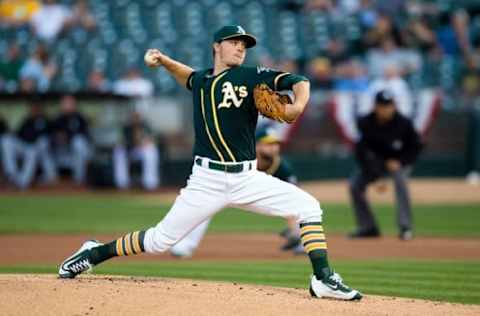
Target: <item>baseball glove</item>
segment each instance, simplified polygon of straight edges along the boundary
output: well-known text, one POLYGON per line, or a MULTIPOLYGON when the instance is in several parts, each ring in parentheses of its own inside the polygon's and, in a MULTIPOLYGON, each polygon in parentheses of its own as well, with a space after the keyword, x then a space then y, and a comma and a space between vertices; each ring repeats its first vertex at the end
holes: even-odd
POLYGON ((258 111, 263 115, 271 119, 276 120, 280 122, 292 123, 293 120, 287 120, 285 113, 287 104, 293 103, 288 95, 281 95, 269 88, 267 84, 262 83, 255 86, 253 93, 255 104, 258 111))

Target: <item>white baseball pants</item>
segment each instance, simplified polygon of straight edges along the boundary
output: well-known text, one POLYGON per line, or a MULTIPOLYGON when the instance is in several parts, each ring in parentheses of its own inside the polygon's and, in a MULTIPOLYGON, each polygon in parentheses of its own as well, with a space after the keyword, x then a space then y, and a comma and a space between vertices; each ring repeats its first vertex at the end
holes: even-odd
POLYGON ((46 137, 40 137, 35 143, 27 143, 13 136, 3 139, 4 158, 5 170, 11 179, 20 189, 27 189, 33 180, 38 163, 42 170, 43 182, 48 183, 54 181, 57 176, 56 170, 49 146, 49 139, 46 137), (17 158, 20 158, 22 162, 21 167, 17 167, 17 158))
POLYGON ((211 219, 207 219, 196 227, 181 240, 171 247, 170 251, 174 254, 182 256, 191 256, 195 252, 208 229, 211 219))
POLYGON ((74 135, 68 144, 62 145, 57 146, 55 153, 56 162, 58 166, 70 168, 72 171, 72 175, 74 180, 77 184, 81 184, 85 181, 88 162, 93 154, 93 149, 88 139, 84 135, 78 134, 79 135, 74 135))
MULTIPOLYGON (((147 230, 145 234, 144 245, 147 253, 158 253, 166 251, 196 227, 227 206, 239 208, 266 215, 297 218, 298 223, 322 221, 322 211, 318 202, 314 197, 296 186, 273 177, 257 170, 255 163, 252 170, 235 173, 213 170, 194 164, 190 178, 187 182, 187 186, 181 190, 171 209, 158 225, 147 230)), ((203 162, 207 163, 208 159, 202 158, 203 162)))
POLYGON ((130 187, 129 161, 140 161, 142 164, 142 184, 145 189, 149 190, 153 190, 157 188, 159 184, 159 152, 154 144, 146 144, 148 145, 139 146, 129 150, 124 146, 120 145, 115 147, 113 155, 114 169, 114 180, 117 187, 123 189, 130 187))

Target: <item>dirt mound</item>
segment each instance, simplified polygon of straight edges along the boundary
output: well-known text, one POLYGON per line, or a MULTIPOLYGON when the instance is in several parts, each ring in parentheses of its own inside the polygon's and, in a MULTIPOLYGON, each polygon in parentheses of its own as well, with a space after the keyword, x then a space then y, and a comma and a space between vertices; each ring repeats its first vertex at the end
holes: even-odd
POLYGON ((480 306, 475 306, 433 302, 420 300, 373 296, 366 296, 361 302, 343 302, 310 298, 306 289, 293 289, 262 286, 172 279, 92 276, 83 276, 73 280, 60 280, 51 275, 0 275, 0 303, 3 315, 150 315, 270 315, 346 315, 350 316, 363 315, 480 315, 480 306))
MULTIPOLYGON (((391 258, 476 260, 480 259, 480 249, 478 239, 417 238, 411 241, 405 242, 393 237, 383 237, 379 239, 367 240, 348 240, 344 236, 332 235, 328 238, 330 257, 334 259, 366 259, 391 258)), ((295 257, 291 252, 284 252, 279 249, 283 242, 281 238, 274 234, 208 234, 203 241, 192 259, 197 260, 280 260, 291 259, 295 257), (233 251, 231 244, 237 245, 233 251)), ((93 237, 86 235, 0 235, 0 242, 3 246, 0 256, 0 265, 28 264, 41 263, 57 264, 79 247, 82 242, 93 237)), ((134 260, 138 261, 153 260, 176 260, 167 254, 162 254, 154 256, 142 255, 121 259, 127 261, 134 260)), ((108 241, 118 237, 118 235, 94 236, 102 241, 108 241)))

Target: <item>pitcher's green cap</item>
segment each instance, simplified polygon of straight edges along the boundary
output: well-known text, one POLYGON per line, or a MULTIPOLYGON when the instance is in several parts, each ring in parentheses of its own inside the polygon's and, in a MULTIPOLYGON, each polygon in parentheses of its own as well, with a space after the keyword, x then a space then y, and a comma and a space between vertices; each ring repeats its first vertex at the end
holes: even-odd
POLYGON ((240 38, 244 40, 246 44, 246 48, 250 48, 256 45, 256 39, 253 35, 249 34, 239 25, 228 25, 219 29, 214 35, 214 42, 219 43, 224 40, 236 38, 240 38))

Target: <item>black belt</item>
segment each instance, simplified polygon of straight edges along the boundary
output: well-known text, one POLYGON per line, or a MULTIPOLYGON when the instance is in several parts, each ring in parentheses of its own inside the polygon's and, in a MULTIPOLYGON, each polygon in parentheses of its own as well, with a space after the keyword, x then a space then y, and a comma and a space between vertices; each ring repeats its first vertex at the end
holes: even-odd
MULTIPOLYGON (((222 171, 230 173, 239 173, 245 171, 252 170, 253 168, 253 162, 249 162, 246 166, 244 163, 236 163, 232 164, 232 163, 227 164, 210 161, 208 161, 207 167, 210 169, 215 170, 222 171)), ((202 158, 195 158, 195 163, 200 166, 202 166, 202 158)))

